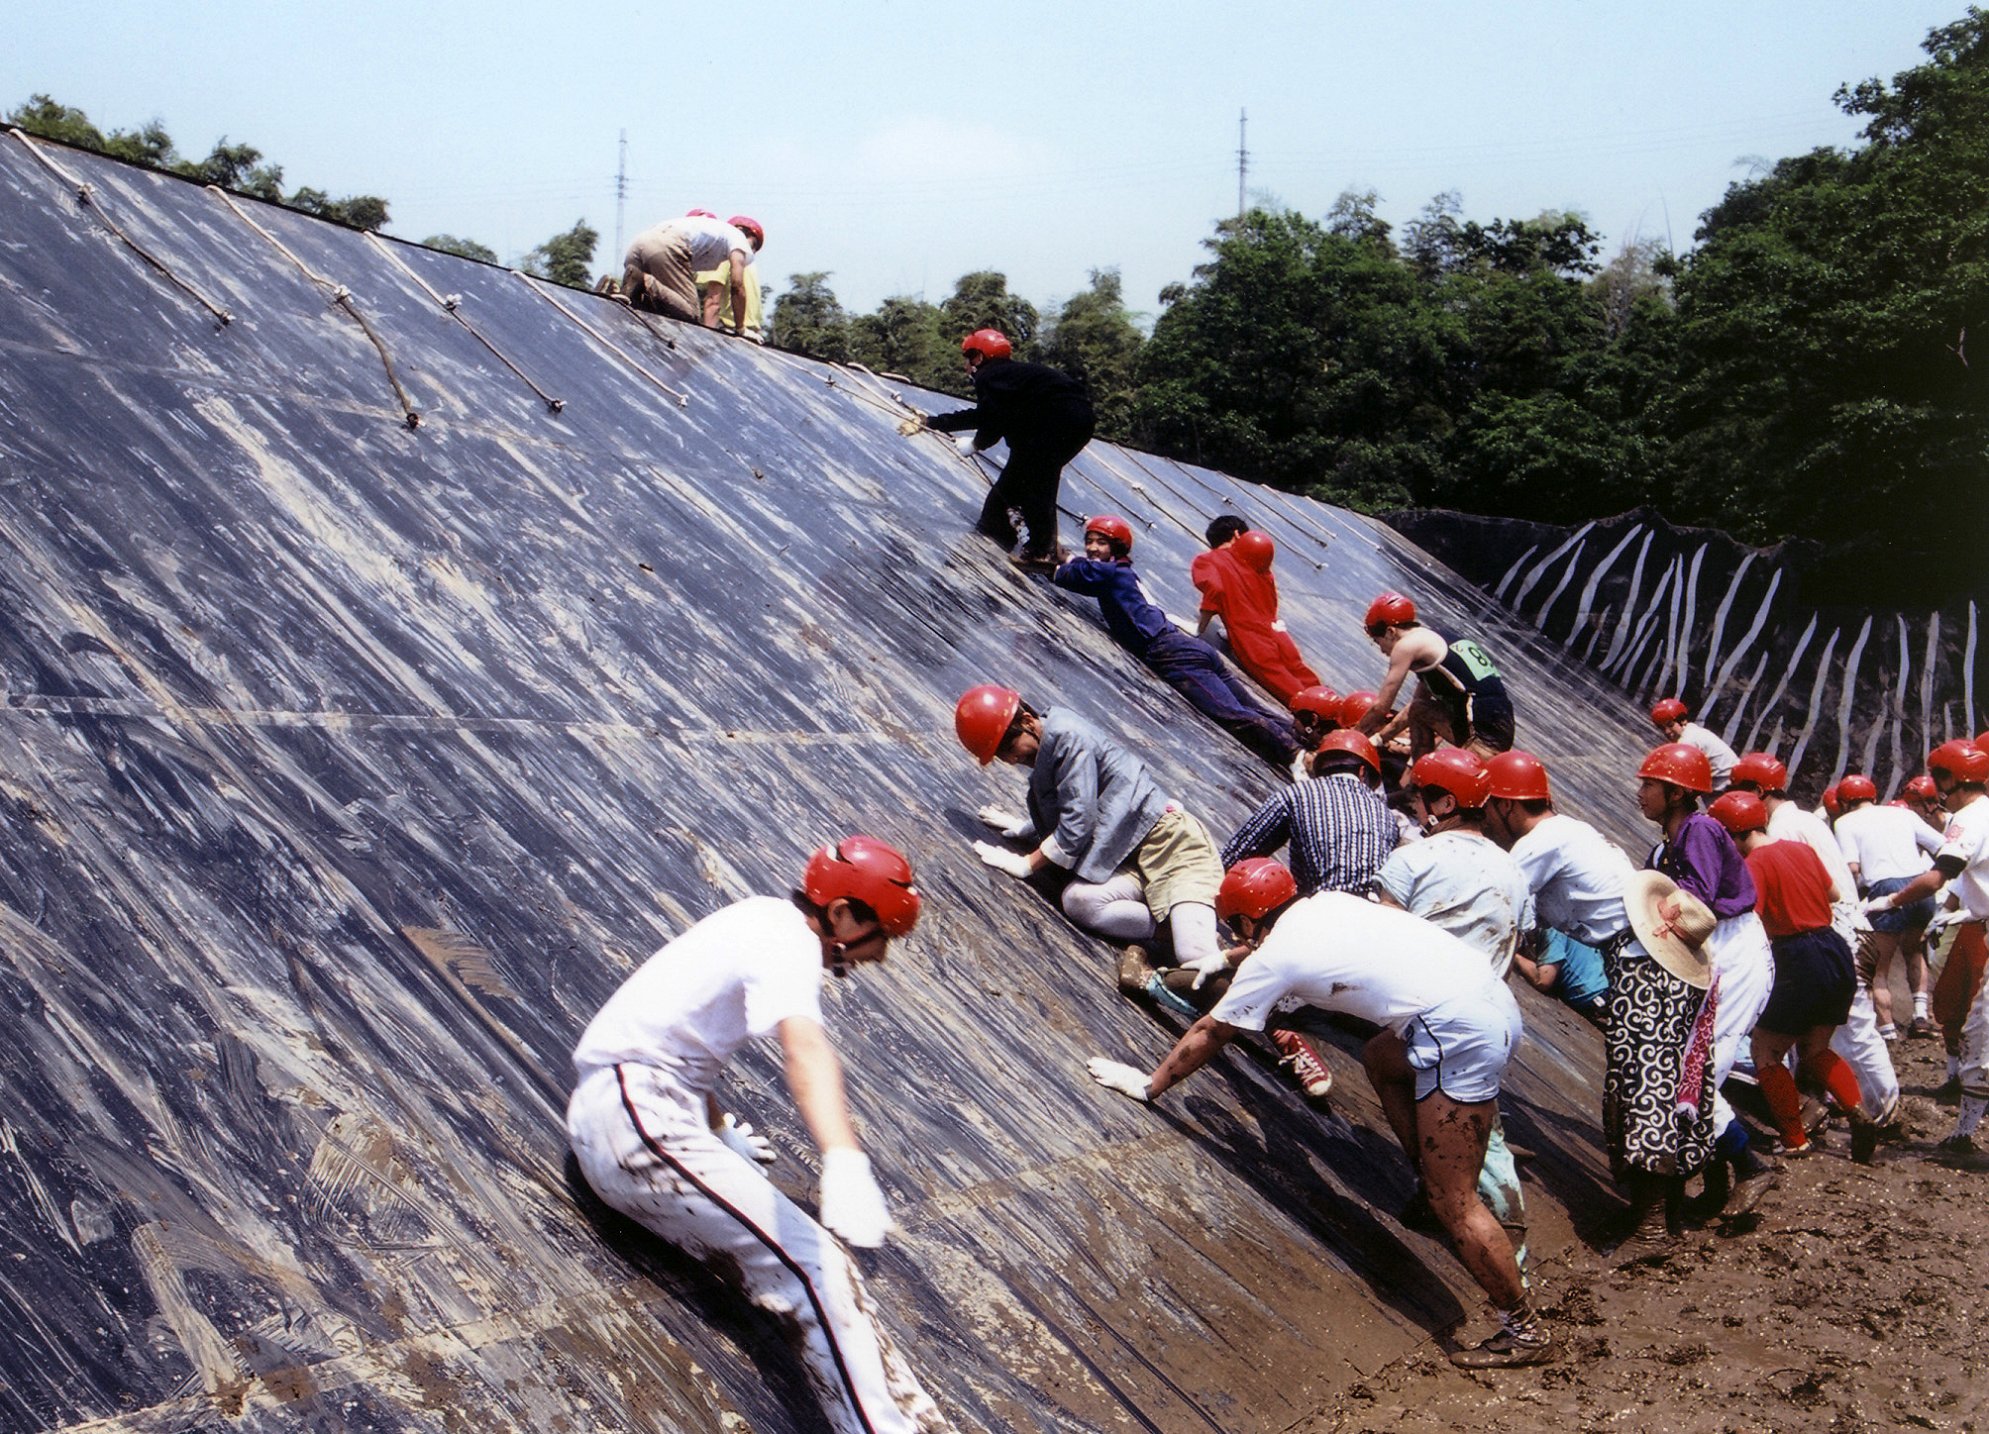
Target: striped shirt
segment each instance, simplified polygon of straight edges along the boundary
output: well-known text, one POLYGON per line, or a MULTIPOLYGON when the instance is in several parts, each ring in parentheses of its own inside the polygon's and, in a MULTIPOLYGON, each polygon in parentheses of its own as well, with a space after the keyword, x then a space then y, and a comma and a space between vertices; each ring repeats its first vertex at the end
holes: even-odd
POLYGON ((1398 841, 1396 818, 1382 797, 1352 774, 1338 773, 1295 783, 1271 796, 1231 837, 1220 855, 1225 869, 1246 858, 1270 855, 1289 843, 1289 866, 1302 897, 1324 890, 1366 895, 1371 892, 1376 874, 1398 841))

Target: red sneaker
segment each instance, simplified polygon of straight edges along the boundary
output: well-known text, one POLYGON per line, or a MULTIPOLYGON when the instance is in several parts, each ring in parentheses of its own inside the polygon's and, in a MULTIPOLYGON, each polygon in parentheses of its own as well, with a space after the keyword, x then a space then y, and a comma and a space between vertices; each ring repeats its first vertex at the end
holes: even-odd
POLYGON ((1271 1040, 1282 1055, 1284 1064, 1289 1065, 1303 1093, 1311 1100, 1323 1100, 1330 1096, 1335 1081, 1332 1072, 1311 1042, 1293 1030, 1278 1030, 1271 1033, 1271 1040))

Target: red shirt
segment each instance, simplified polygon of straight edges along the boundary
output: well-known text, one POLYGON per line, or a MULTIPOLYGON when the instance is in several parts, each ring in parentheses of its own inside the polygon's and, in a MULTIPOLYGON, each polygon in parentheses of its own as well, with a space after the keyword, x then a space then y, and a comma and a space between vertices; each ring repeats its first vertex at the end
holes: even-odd
POLYGON ((1814 850, 1801 841, 1781 840, 1758 847, 1745 858, 1757 892, 1756 908, 1770 937, 1780 938, 1831 926, 1831 876, 1814 850))

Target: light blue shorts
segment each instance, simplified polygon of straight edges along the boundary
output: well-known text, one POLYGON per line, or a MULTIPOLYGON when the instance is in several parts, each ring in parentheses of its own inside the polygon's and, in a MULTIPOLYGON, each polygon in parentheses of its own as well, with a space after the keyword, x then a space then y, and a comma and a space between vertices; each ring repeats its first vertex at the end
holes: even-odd
POLYGON ((1409 1022, 1401 1033, 1407 1048, 1407 1062, 1416 1072, 1415 1097, 1419 1102, 1438 1090, 1458 1103, 1481 1103, 1496 1099, 1505 1070, 1523 1035, 1522 1021, 1516 1002, 1504 982, 1489 982, 1478 990, 1448 999, 1409 1022))

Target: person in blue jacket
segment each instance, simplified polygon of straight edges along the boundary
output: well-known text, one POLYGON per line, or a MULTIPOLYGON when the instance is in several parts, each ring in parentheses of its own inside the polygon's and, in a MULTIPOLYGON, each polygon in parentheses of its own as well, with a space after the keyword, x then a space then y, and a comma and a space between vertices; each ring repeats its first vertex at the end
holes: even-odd
POLYGON ((1300 747, 1290 719, 1261 705, 1215 650, 1177 626, 1146 594, 1129 556, 1134 535, 1124 517, 1100 515, 1087 520, 1084 538, 1086 556, 1067 561, 1056 569, 1051 580, 1059 587, 1097 599, 1110 636, 1184 696, 1189 703, 1281 771, 1288 771, 1300 747))

